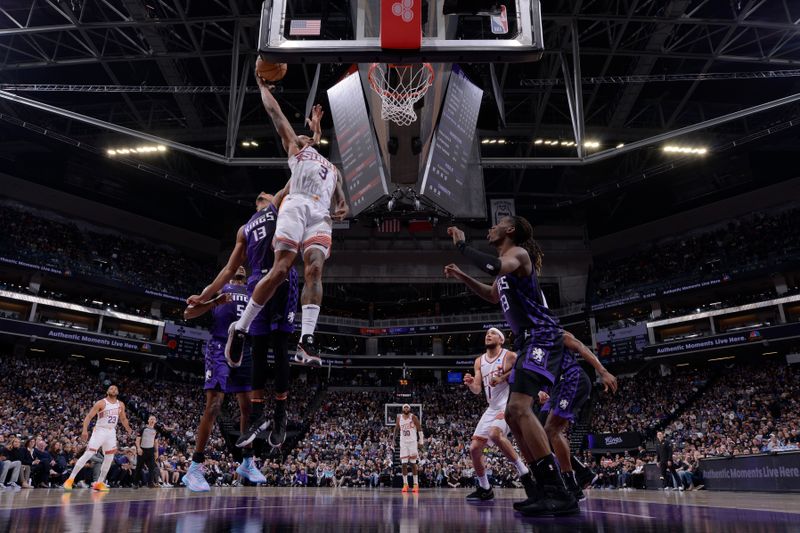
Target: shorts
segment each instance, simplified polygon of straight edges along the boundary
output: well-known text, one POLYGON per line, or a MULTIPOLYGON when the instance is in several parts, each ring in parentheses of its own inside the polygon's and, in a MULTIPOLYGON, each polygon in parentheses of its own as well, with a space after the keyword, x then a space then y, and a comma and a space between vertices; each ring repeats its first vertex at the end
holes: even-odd
POLYGON ((542 412, 549 412, 558 417, 574 422, 578 416, 582 407, 590 399, 592 388, 591 380, 583 369, 579 367, 575 367, 562 374, 560 379, 553 389, 550 399, 541 407, 542 412))
POLYGON ((328 205, 324 206, 310 197, 304 195, 290 194, 282 203, 278 216, 273 244, 275 250, 285 250, 303 253, 310 248, 316 248, 322 251, 326 258, 330 256, 332 224, 328 205))
POLYGON ((418 456, 418 445, 416 441, 408 441, 400 440, 400 455, 401 463, 416 463, 418 456))
POLYGON ((112 452, 117 449, 117 440, 116 429, 104 428, 95 428, 89 440, 87 447, 89 450, 94 451, 101 449, 106 453, 112 452))
MULTIPOLYGON (((295 316, 299 299, 299 278, 296 270, 292 267, 289 271, 286 281, 279 285, 273 297, 268 301, 252 323, 248 332, 251 335, 267 335, 273 331, 280 331, 293 334, 295 316)), ((247 287, 248 295, 252 296, 258 281, 264 276, 258 273, 249 277, 247 287)))
POLYGON ((225 340, 214 337, 205 346, 205 379, 204 390, 219 390, 225 393, 235 393, 250 392, 252 388, 252 357, 250 345, 246 343, 241 365, 232 369, 228 364, 225 357, 225 340))
POLYGON ((516 392, 536 397, 544 384, 554 385, 560 374, 563 355, 563 338, 560 333, 553 341, 547 341, 530 336, 521 338, 520 347, 516 351, 518 355, 514 368, 509 377, 510 389, 512 393, 516 392))
POLYGON ((488 408, 484 413, 477 425, 472 437, 474 439, 485 440, 492 444, 495 444, 489 436, 492 427, 498 427, 502 435, 508 435, 510 430, 504 418, 504 410, 500 410, 488 408))

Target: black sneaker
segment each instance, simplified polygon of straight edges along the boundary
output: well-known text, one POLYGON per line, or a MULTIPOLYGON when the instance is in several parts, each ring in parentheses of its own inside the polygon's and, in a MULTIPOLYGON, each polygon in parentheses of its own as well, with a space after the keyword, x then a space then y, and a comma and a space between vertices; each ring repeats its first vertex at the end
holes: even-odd
POLYGON ((515 510, 519 510, 521 508, 532 504, 538 500, 540 496, 538 492, 536 483, 530 471, 526 475, 520 476, 520 480, 525 490, 527 498, 526 500, 515 502, 513 506, 515 510))
POLYGON ((245 342, 248 335, 244 332, 235 328, 236 321, 229 326, 227 339, 225 349, 225 357, 227 362, 230 367, 235 368, 240 366, 242 362, 245 342))
POLYGON ((576 480, 572 473, 562 473, 562 477, 564 481, 566 488, 575 498, 579 502, 587 499, 581 488, 576 481, 576 480))
POLYGON ((268 443, 274 448, 278 448, 284 443, 286 436, 287 417, 285 411, 282 415, 278 415, 277 413, 274 421, 272 425, 273 429, 270 433, 267 439, 268 443))
POLYGON ((572 494, 561 487, 553 486, 544 486, 541 491, 541 498, 530 504, 516 509, 525 516, 565 516, 579 513, 580 509, 577 502, 572 494))
POLYGON ((301 340, 298 345, 293 359, 300 364, 312 366, 321 366, 321 360, 315 347, 313 335, 307 334, 301 338, 301 340))
POLYGON ((575 457, 572 455, 571 462, 579 488, 583 489, 587 488, 599 478, 594 471, 589 468, 575 457))
POLYGON ((478 486, 474 492, 470 494, 466 497, 467 501, 489 501, 494 499, 494 495, 493 490, 491 487, 489 489, 485 489, 479 486, 478 486))
POLYGON ((239 438, 236 443, 236 447, 242 448, 252 443, 256 439, 259 434, 267 429, 272 425, 272 421, 264 415, 257 421, 250 426, 239 438))

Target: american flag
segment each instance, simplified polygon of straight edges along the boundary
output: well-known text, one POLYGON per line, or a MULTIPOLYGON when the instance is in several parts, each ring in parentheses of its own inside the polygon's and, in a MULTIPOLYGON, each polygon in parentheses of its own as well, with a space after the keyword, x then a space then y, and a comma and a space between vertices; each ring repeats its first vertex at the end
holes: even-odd
POLYGON ((379 232, 384 233, 399 233, 401 226, 400 219, 389 219, 381 222, 378 228, 379 232))
POLYGON ((320 35, 321 29, 321 20, 317 19, 318 20, 291 20, 289 35, 313 35, 317 36, 320 35))

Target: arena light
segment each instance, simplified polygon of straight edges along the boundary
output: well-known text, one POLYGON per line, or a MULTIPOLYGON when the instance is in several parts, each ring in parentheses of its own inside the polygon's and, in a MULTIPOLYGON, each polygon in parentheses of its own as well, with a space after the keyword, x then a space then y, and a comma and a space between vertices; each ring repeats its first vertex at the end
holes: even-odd
POLYGON ((618 149, 619 149, 625 146, 625 144, 624 143, 620 143, 615 147, 618 149))
POLYGON ((328 145, 329 143, 329 141, 327 139, 323 138, 320 140, 320 144, 323 145, 328 145))
POLYGON ((535 145, 539 145, 543 143, 545 141, 542 139, 536 139, 534 142, 535 145))
POLYGON ((679 363, 674 366, 678 367, 689 366, 690 363, 679 363))
POLYGON ((584 147, 587 148, 595 148, 595 149, 600 147, 600 143, 598 141, 592 140, 590 141, 585 141, 584 143, 584 147))
POLYGON ((85 356, 80 354, 71 354, 71 357, 80 358, 85 358, 85 356))
POLYGON ((761 355, 775 355, 779 353, 776 351, 772 351, 770 352, 765 352, 761 355))
POLYGON ((673 153, 689 155, 705 155, 708 153, 708 149, 704 147, 682 146, 680 145, 666 145, 661 149, 666 153, 673 153))
POLYGON ((259 146, 258 142, 254 140, 250 139, 248 139, 241 142, 241 146, 247 148, 254 148, 259 146))
POLYGON ((105 358, 106 361, 118 362, 119 363, 129 364, 131 362, 129 361, 120 359, 112 358, 105 358))
POLYGON ((42 353, 46 351, 43 349, 35 348, 31 348, 30 351, 42 353))
POLYGON ((166 146, 162 145, 139 145, 141 146, 111 148, 107 149, 107 155, 111 156, 137 154, 147 155, 166 152, 167 150, 166 146))

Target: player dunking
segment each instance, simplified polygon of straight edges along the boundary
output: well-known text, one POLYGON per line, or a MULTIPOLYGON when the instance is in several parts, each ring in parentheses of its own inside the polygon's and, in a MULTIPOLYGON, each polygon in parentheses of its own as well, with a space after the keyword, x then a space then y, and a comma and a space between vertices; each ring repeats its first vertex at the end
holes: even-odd
MULTIPOLYGON (((596 356, 579 340, 569 332, 563 331, 564 353, 561 369, 561 377, 549 394, 545 393, 546 399, 541 411, 546 418, 544 428, 559 463, 566 486, 578 500, 585 499, 581 484, 576 477, 575 467, 590 471, 575 458, 571 456, 569 444, 565 432, 580 412, 581 408, 591 398, 592 386, 591 380, 576 359, 575 354, 579 355, 597 371, 606 392, 610 390, 615 393, 618 387, 616 377, 608 372, 596 356)), ((589 474, 590 481, 594 474, 589 474)))
POLYGON ((516 354, 502 348, 505 338, 504 334, 496 328, 490 328, 485 335, 486 352, 474 361, 474 376, 468 373, 464 377, 464 382, 473 394, 480 394, 482 385, 488 402, 488 407, 482 416, 473 434, 470 449, 470 454, 479 485, 475 491, 467 496, 467 500, 486 501, 493 499, 494 494, 488 479, 483 459, 483 450, 487 443, 495 444, 515 467, 528 491, 533 489, 533 483, 527 467, 517 454, 508 438, 509 428, 505 420, 505 410, 509 392, 509 385, 506 380, 516 361, 516 354))
MULTIPOLYGON (((298 295, 298 277, 295 269, 290 268, 287 277, 279 287, 275 295, 254 320, 250 328, 253 365, 251 402, 253 410, 252 417, 256 422, 237 440, 237 447, 250 445, 259 432, 265 430, 271 424, 273 428, 267 438, 272 446, 280 446, 285 439, 290 372, 289 367, 288 344, 289 335, 293 332, 298 295), (270 344, 275 358, 275 408, 271 422, 263 410, 268 365, 267 360, 270 344)), ((237 231, 236 242, 227 262, 215 279, 199 295, 190 297, 187 301, 192 306, 210 300, 246 261, 251 271, 247 281, 247 291, 250 296, 261 278, 271 269, 275 258, 272 245, 279 209, 286 192, 282 189, 274 196, 261 192, 256 199, 256 213, 237 231)), ((318 135, 321 110, 315 110, 312 129, 318 135)), ((235 358, 240 354, 230 354, 235 358)))
POLYGON ((400 437, 400 456, 402 468, 403 482, 403 487, 402 492, 408 492, 408 476, 407 467, 408 463, 412 463, 413 487, 412 492, 419 493, 418 476, 418 445, 424 445, 424 437, 419 418, 411 412, 409 403, 402 406, 402 413, 397 415, 396 423, 394 433, 394 439, 397 440, 398 432, 400 437))
POLYGON ((288 195, 281 206, 274 237, 275 257, 274 265, 267 275, 260 280, 253 291, 249 304, 239 320, 231 326, 226 354, 237 353, 242 350, 246 333, 266 302, 272 298, 279 285, 284 281, 299 252, 303 257, 305 282, 301 296, 302 310, 302 325, 300 341, 296 353, 296 359, 301 363, 321 364, 314 343, 314 334, 322 300, 322 273, 325 260, 330 254, 332 229, 330 209, 334 203, 333 219, 342 220, 349 211, 342 188, 341 176, 337 168, 313 148, 314 139, 296 134, 271 92, 270 87, 256 75, 264 107, 270 116, 288 154, 291 176, 287 189, 288 195))
MULTIPOLYGON (((184 318, 188 320, 201 316, 210 310, 213 316, 212 335, 205 348, 205 390, 206 402, 204 412, 196 432, 195 447, 191 463, 182 481, 189 490, 195 492, 205 492, 211 490, 204 476, 205 449, 214 424, 222 408, 222 402, 226 393, 236 394, 240 410, 240 430, 244 431, 247 426, 251 409, 250 394, 252 387, 252 358, 247 350, 237 364, 225 359, 224 348, 229 327, 240 315, 248 300, 247 291, 244 285, 246 270, 239 266, 234 277, 222 289, 218 298, 196 305, 189 305, 184 312, 184 318)), ((236 470, 238 474, 254 483, 262 483, 267 480, 254 465, 252 447, 243 451, 243 462, 236 470)))
POLYGON ((64 483, 63 488, 68 491, 72 490, 75 478, 91 458, 96 454, 97 450, 102 448, 104 455, 99 477, 91 486, 96 491, 106 492, 110 490, 104 481, 113 461, 117 446, 116 426, 120 421, 130 436, 133 432, 128 422, 124 403, 118 399, 119 390, 117 386, 111 385, 107 390, 106 397, 96 402, 84 419, 81 437, 84 441, 88 441, 86 451, 77 461, 69 477, 64 483), (95 415, 97 419, 90 438, 88 434, 88 427, 95 415))
POLYGON ((499 304, 514 334, 515 348, 518 358, 509 379, 511 393, 506 408, 506 419, 526 460, 530 466, 537 485, 535 493, 528 492, 528 499, 514 504, 514 508, 527 516, 560 516, 580 512, 574 497, 566 488, 543 427, 532 411, 533 402, 539 391, 554 384, 559 375, 563 353, 562 331, 557 319, 545 306, 537 275, 541 265, 541 251, 533 238, 533 230, 529 222, 520 216, 503 218, 488 231, 488 242, 498 251, 498 257, 481 252, 466 244, 464 232, 455 227, 448 228, 448 232, 459 251, 481 270, 496 277, 492 286, 482 283, 464 273, 453 263, 445 267, 445 276, 458 279, 479 296, 488 301, 499 304))

